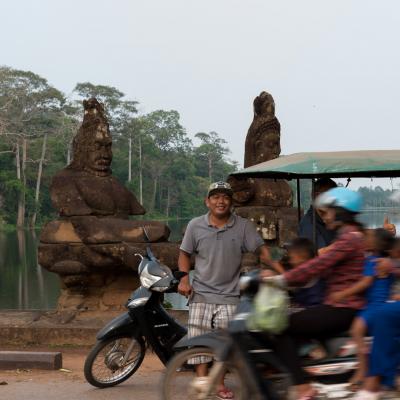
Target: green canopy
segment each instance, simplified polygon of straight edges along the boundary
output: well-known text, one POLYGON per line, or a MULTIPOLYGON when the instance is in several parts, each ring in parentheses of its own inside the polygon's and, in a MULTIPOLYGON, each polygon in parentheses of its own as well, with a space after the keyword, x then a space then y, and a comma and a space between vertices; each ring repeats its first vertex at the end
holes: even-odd
POLYGON ((400 177, 400 150, 369 150, 367 151, 314 152, 298 153, 284 156, 246 168, 232 174, 236 176, 250 177, 277 178, 289 180, 294 179, 327 177, 338 178, 361 177, 400 177))

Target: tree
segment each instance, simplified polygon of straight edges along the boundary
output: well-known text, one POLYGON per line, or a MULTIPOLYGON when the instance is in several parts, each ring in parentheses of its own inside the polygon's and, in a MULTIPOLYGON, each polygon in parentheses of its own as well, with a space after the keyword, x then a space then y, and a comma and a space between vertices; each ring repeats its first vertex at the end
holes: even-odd
POLYGON ((82 83, 78 83, 72 91, 82 98, 87 99, 92 97, 96 97, 98 101, 104 104, 106 114, 109 119, 110 127, 113 133, 119 132, 127 117, 137 113, 137 106, 138 102, 124 99, 125 94, 114 87, 102 85, 95 85, 89 82, 82 83))
POLYGON ((209 182, 215 181, 215 168, 217 164, 222 162, 224 158, 229 152, 229 150, 226 146, 227 142, 223 139, 222 140, 216 132, 212 131, 210 133, 206 133, 200 132, 195 135, 196 138, 200 139, 201 143, 195 150, 195 154, 198 158, 201 166, 201 161, 206 161, 206 165, 209 182))
POLYGON ((77 97, 97 97, 103 102, 110 117, 110 127, 113 138, 113 174, 131 190, 139 192, 140 201, 149 210, 150 218, 189 218, 204 212, 204 197, 210 180, 221 180, 237 168, 237 164, 225 158, 229 152, 224 141, 214 132, 197 135, 201 145, 194 147, 180 121, 178 111, 159 110, 137 117, 137 102, 125 98, 124 93, 116 88, 84 82, 76 85, 74 100, 67 100, 62 93, 48 84, 45 79, 29 71, 20 71, 0 66, 0 221, 24 227, 28 219, 31 227, 57 217, 52 207, 49 189, 53 175, 70 163, 72 140, 82 120, 82 105, 75 101, 77 97))
MULTIPOLYGON (((149 114, 144 117, 144 129, 141 131, 144 133, 145 149, 143 157, 146 168, 149 172, 152 182, 152 186, 149 210, 153 211, 156 205, 157 190, 161 196, 163 188, 161 186, 160 179, 173 162, 176 155, 180 153, 189 151, 191 144, 185 130, 179 122, 180 116, 178 112, 173 110, 169 111, 158 110, 149 114)), ((166 178, 162 185, 167 189, 167 196, 169 196, 169 183, 166 178)))
POLYGON ((47 135, 53 130, 56 117, 64 103, 65 99, 62 93, 48 84, 45 79, 29 71, 14 70, 8 67, 0 67, 0 119, 2 123, 2 131, 3 143, 8 145, 10 150, 15 153, 16 175, 21 184, 21 189, 19 194, 18 207, 17 226, 21 228, 25 223, 27 184, 27 163, 38 163, 38 168, 36 180, 35 207, 35 215, 37 210, 41 176, 46 149, 47 135), (40 158, 36 160, 28 159, 29 142, 39 138, 43 139, 40 158))

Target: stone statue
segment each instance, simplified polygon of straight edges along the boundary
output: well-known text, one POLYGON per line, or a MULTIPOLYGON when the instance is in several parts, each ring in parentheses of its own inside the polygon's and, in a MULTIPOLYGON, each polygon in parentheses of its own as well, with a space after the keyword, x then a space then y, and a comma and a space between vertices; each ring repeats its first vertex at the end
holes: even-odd
POLYGON ((111 168, 112 154, 112 141, 108 125, 102 105, 94 98, 83 102, 85 111, 83 122, 73 141, 73 160, 69 166, 61 171, 54 177, 51 187, 51 197, 54 205, 62 217, 94 215, 105 216, 115 216, 119 218, 126 218, 130 215, 141 215, 145 213, 145 209, 141 206, 133 194, 124 187, 112 174, 111 168))
MULTIPOLYGON (((234 192, 233 198, 235 209, 238 214, 255 222, 264 239, 276 243, 281 244, 292 235, 296 221, 289 220, 289 214, 292 215, 294 210, 291 208, 293 200, 292 192, 288 183, 283 180, 256 178, 239 178, 231 176, 228 180, 234 192), (284 225, 282 218, 286 212, 287 217, 284 225)), ((273 97, 268 93, 264 91, 255 98, 253 103, 254 117, 247 134, 245 144, 244 168, 277 158, 281 154, 280 137, 280 124, 275 115, 275 103, 273 97)))
MULTIPOLYGON (((281 151, 280 142, 280 124, 275 115, 275 104, 272 96, 266 92, 261 92, 261 94, 255 98, 253 103, 254 113, 254 117, 247 134, 245 144, 244 168, 257 164, 274 159, 279 157, 281 151)), ((289 185, 284 180, 260 179, 236 178, 230 177, 229 180, 234 191, 234 205, 239 206, 280 206, 287 207, 292 205, 292 193, 289 185)))
POLYGON ((73 141, 73 160, 69 165, 54 176, 50 189, 52 202, 59 213, 60 219, 48 223, 41 232, 38 256, 40 264, 47 269, 60 275, 62 283, 62 292, 59 302, 59 308, 64 309, 76 308, 83 309, 113 309, 121 307, 132 289, 138 285, 137 276, 132 270, 138 266, 139 258, 133 253, 144 253, 148 241, 152 243, 152 250, 165 264, 175 267, 177 263, 178 248, 176 244, 167 242, 170 231, 165 224, 153 221, 129 220, 129 215, 141 215, 146 212, 134 195, 113 176, 111 171, 112 151, 112 141, 108 123, 103 107, 95 98, 83 102, 84 108, 83 122, 73 141))
POLYGON ((245 168, 262 162, 271 160, 279 157, 281 151, 280 142, 280 124, 275 115, 275 104, 271 95, 266 92, 261 92, 261 94, 255 98, 253 103, 254 117, 247 134, 245 144, 245 153, 244 166, 245 168))

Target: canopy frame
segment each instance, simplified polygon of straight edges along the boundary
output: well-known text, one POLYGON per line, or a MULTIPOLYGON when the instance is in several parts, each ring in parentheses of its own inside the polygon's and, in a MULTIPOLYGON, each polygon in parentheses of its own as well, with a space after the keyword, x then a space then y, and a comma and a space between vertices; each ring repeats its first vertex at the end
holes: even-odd
POLYGON ((400 150, 361 150, 359 151, 319 152, 310 152, 298 153, 282 156, 275 159, 251 166, 233 173, 232 175, 253 178, 286 179, 284 180, 319 178, 325 177, 334 178, 351 178, 355 177, 364 178, 381 178, 385 177, 389 178, 400 177, 400 150))
MULTIPOLYGON (((297 153, 290 155, 284 156, 246 168, 231 174, 236 177, 292 180, 296 179, 297 204, 298 212, 297 214, 299 223, 301 219, 301 200, 300 179, 312 179, 312 200, 315 196, 315 184, 316 180, 323 177, 332 178, 347 178, 348 181, 347 186, 352 178, 393 178, 400 177, 400 150, 362 150, 358 151, 297 153), (340 167, 340 162, 344 162, 342 170, 340 167), (345 165, 346 160, 351 167, 345 165), (300 169, 296 171, 296 163, 300 169), (312 163, 312 168, 306 163, 312 163)), ((316 212, 313 207, 313 216, 312 220, 313 228, 313 238, 314 246, 316 243, 316 212)))

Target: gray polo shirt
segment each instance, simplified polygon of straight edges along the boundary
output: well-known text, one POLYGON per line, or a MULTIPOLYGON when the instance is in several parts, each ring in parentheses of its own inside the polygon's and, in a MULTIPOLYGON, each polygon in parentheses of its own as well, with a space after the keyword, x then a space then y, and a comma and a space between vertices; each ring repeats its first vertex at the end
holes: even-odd
POLYGON ((180 249, 186 253, 195 255, 195 267, 192 285, 194 293, 190 302, 200 302, 216 304, 236 304, 239 300, 239 278, 242 253, 253 252, 264 244, 253 223, 245 218, 232 214, 227 224, 223 228, 218 228, 209 224, 209 213, 191 220, 187 227, 180 249))

